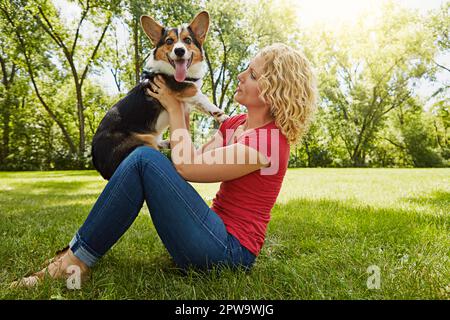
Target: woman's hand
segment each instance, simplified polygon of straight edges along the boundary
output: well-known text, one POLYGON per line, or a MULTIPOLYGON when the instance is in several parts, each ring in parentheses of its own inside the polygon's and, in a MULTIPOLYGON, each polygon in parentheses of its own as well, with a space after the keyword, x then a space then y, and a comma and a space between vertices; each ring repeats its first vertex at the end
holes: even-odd
POLYGON ((182 109, 183 103, 177 99, 173 91, 166 85, 165 81, 162 76, 159 75, 154 78, 154 83, 150 82, 151 91, 148 87, 146 90, 148 95, 158 100, 165 109, 170 113, 178 109, 182 109))

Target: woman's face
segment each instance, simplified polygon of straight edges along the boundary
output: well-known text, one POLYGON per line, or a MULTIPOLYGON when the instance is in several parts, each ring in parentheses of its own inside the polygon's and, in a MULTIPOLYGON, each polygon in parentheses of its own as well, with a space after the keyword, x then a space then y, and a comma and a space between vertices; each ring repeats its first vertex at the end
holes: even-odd
POLYGON ((249 108, 254 107, 265 107, 265 101, 260 98, 260 90, 258 86, 258 80, 262 73, 262 69, 264 61, 263 57, 257 54, 251 61, 247 69, 242 72, 238 76, 239 83, 235 93, 234 98, 236 102, 249 108))

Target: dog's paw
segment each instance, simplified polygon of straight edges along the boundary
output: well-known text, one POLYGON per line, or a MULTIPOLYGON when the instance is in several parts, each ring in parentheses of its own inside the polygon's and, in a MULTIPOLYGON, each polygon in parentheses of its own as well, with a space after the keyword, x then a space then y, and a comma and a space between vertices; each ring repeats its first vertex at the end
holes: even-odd
POLYGON ((161 149, 170 149, 170 140, 163 140, 158 143, 158 147, 161 149))
POLYGON ((229 116, 225 114, 223 114, 221 115, 217 117, 216 116, 216 120, 220 123, 222 123, 229 118, 229 116))

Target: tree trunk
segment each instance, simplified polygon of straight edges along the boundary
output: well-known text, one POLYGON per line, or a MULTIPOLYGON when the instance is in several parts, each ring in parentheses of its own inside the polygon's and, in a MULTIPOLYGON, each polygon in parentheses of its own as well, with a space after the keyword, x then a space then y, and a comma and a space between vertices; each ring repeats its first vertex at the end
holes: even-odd
POLYGON ((85 124, 84 109, 81 85, 79 83, 75 83, 77 99, 77 111, 79 123, 79 143, 78 154, 79 160, 83 159, 84 157, 85 145, 85 124))
POLYGON ((355 150, 352 157, 352 165, 355 167, 364 167, 365 165, 365 155, 363 150, 359 149, 357 150, 355 150))
MULTIPOLYGON (((306 140, 304 142, 305 147, 305 151, 307 155, 307 167, 311 167, 311 153, 309 149, 309 146, 306 140)), ((297 146, 296 148, 296 155, 297 153, 297 146)), ((297 167, 297 164, 296 165, 297 167)))
POLYGON ((10 123, 9 125, 11 115, 8 104, 9 104, 9 97, 7 96, 5 100, 5 104, 3 105, 4 111, 3 118, 3 122, 2 127, 3 125, 2 144, 2 148, 0 151, 0 163, 5 164, 5 161, 9 154, 9 145, 10 127, 10 123))
POLYGON ((136 85, 140 82, 141 66, 140 56, 139 43, 139 17, 135 16, 134 17, 133 33, 134 45, 133 43, 134 51, 134 59, 135 79, 135 85, 136 85))

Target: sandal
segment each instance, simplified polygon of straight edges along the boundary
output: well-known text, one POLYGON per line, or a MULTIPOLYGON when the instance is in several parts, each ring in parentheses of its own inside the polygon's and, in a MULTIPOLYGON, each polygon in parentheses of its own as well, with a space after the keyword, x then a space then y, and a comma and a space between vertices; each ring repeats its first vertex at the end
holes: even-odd
MULTIPOLYGON (((68 266, 64 272, 61 267, 63 260, 61 259, 66 253, 70 256, 72 256, 71 259, 76 258, 67 246, 65 249, 59 250, 54 258, 47 260, 51 262, 43 269, 37 272, 30 275, 26 276, 21 279, 14 281, 10 284, 10 288, 29 287, 34 287, 37 285, 47 276, 51 277, 53 279, 66 279, 71 276, 72 273, 67 272, 68 266), (51 275, 48 269, 51 264, 55 264, 52 269, 52 273, 51 275)), ((90 274, 90 269, 86 266, 82 266, 76 264, 80 269, 80 282, 83 283, 87 280, 90 274)))
POLYGON ((67 254, 68 249, 70 248, 68 244, 67 246, 62 249, 59 250, 55 252, 55 256, 52 258, 48 259, 44 262, 47 266, 53 262, 59 260, 66 252, 67 254))

